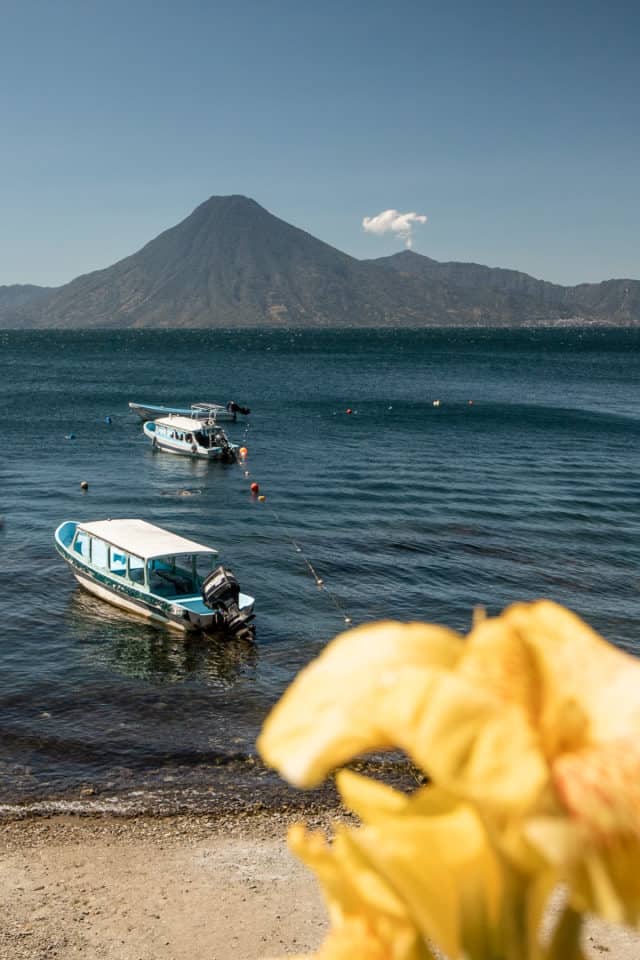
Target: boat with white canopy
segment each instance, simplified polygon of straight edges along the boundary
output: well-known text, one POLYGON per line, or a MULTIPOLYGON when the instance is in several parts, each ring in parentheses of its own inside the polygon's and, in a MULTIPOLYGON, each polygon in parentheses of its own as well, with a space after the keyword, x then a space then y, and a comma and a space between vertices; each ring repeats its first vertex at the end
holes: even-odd
POLYGON ((213 420, 200 421, 180 416, 170 416, 151 421, 146 421, 143 425, 144 434, 151 439, 154 448, 167 452, 192 458, 232 462, 236 460, 239 445, 231 442, 222 428, 213 420))
POLYGON ((128 611, 181 630, 225 631, 236 635, 251 633, 255 598, 240 592, 237 580, 230 571, 218 563, 218 551, 178 535, 141 519, 108 519, 89 522, 65 521, 55 531, 55 548, 69 565, 80 586, 89 592, 128 611))

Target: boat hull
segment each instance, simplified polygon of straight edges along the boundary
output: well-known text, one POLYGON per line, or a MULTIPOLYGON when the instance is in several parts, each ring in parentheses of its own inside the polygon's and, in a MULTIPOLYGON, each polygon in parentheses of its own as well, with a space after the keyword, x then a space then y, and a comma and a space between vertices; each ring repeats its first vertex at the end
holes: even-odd
POLYGON ((181 632, 185 632, 189 627, 182 622, 174 620, 155 610, 150 609, 146 604, 124 596, 98 583, 89 577, 74 570, 75 578, 81 588, 87 592, 123 610, 146 619, 164 624, 181 632))

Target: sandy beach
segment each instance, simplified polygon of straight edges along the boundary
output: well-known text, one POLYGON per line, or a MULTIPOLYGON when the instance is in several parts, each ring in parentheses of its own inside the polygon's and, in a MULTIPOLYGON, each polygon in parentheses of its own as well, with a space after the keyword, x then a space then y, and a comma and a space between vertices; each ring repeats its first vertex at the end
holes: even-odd
POLYGON ((282 815, 221 820, 186 816, 167 819, 57 818, 6 823, 0 827, 1 874, 0 885, 0 957, 4 960, 46 960, 76 957, 92 960, 214 960, 268 957, 310 951, 320 942, 325 928, 324 913, 313 877, 289 854, 284 841, 286 821, 282 815))
MULTIPOLYGON (((47 960, 79 957, 88 960, 251 960, 311 952, 320 942, 326 927, 325 912, 313 877, 288 852, 285 841, 287 825, 295 818, 288 812, 225 818, 178 816, 170 818, 57 817, 6 822, 0 825, 0 916, 0 960, 47 960)), ((640 940, 627 931, 591 923, 586 933, 585 952, 589 958, 608 956, 617 960, 640 960, 640 940)), ((330 816, 318 814, 304 819, 313 826, 329 828, 330 816)))

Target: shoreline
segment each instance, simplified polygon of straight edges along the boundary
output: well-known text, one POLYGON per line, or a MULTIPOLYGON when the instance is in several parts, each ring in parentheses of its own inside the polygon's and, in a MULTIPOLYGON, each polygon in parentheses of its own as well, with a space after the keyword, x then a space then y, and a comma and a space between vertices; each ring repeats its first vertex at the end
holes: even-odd
MULTIPOLYGON (((258 960, 314 952, 327 930, 326 914, 314 876, 288 852, 286 845, 287 826, 303 817, 309 827, 330 832, 333 821, 347 819, 346 811, 309 804, 306 811, 255 812, 221 816, 192 814, 166 817, 60 816, 7 820, 0 824, 0 909, 5 920, 0 929, 0 960, 67 960, 74 957, 92 960, 258 960)), ((635 960, 640 954, 640 938, 634 932, 589 921, 585 935, 585 956, 590 960, 607 955, 613 960, 635 960)))
MULTIPOLYGON (((256 756, 233 757, 216 765, 200 765, 197 780, 189 782, 185 775, 178 784, 146 783, 123 790, 104 789, 98 782, 85 782, 74 789, 57 794, 15 798, 0 789, 0 825, 6 822, 59 816, 131 818, 163 818, 184 816, 220 818, 287 812, 300 817, 316 816, 319 812, 341 811, 341 804, 332 777, 313 790, 299 790, 289 785, 256 756)), ((358 759, 347 765, 350 769, 372 777, 405 792, 415 789, 416 781, 412 766, 405 757, 396 754, 383 757, 358 759)))

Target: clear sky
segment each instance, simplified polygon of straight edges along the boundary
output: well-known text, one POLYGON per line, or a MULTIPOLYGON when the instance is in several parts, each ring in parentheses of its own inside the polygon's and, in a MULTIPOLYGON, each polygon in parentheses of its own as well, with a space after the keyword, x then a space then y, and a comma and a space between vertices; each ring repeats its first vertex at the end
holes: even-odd
POLYGON ((640 6, 637 2, 444 0, 101 0, 0 0, 0 283, 59 284, 132 253, 212 195, 246 194, 286 221, 359 258, 378 257, 403 249, 399 237, 364 233, 361 220, 389 208, 428 216, 414 227, 413 249, 440 260, 467 260, 517 269, 565 284, 619 277, 640 278, 640 6))

